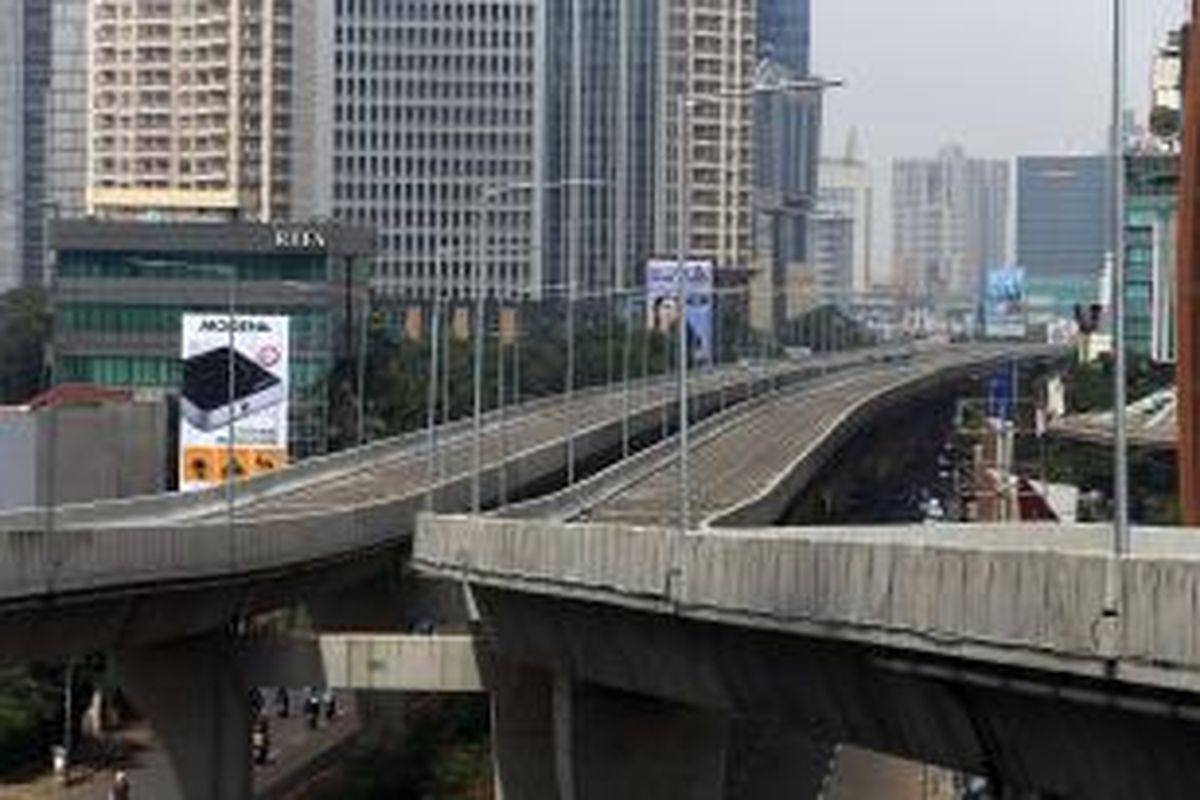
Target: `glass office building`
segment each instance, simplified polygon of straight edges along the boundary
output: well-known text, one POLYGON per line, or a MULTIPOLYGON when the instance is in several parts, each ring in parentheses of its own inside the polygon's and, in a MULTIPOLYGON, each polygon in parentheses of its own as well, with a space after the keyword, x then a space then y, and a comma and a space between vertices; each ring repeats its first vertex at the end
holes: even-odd
POLYGON ((337 359, 355 357, 357 321, 366 313, 364 282, 374 250, 374 234, 371 230, 321 224, 193 223, 164 224, 87 220, 58 220, 51 225, 50 237, 55 259, 53 291, 56 319, 54 350, 56 382, 79 382, 171 393, 179 387, 182 376, 180 353, 181 319, 184 313, 228 311, 232 290, 236 314, 283 314, 290 318, 291 354, 291 454, 296 459, 326 451, 328 445, 329 379, 337 359))
POLYGON ((1175 266, 1177 249, 1179 160, 1177 155, 1139 155, 1131 155, 1126 162, 1126 331, 1129 350, 1159 362, 1173 362, 1175 357, 1175 266))
POLYGON ((42 226, 46 148, 46 106, 51 44, 49 4, 46 0, 0 0, 0 293, 35 280, 40 273, 43 239, 42 226))
POLYGON ((1019 157, 1017 164, 1017 263, 1026 269, 1031 323, 1073 318, 1075 303, 1097 303, 1107 248, 1106 197, 1109 168, 1107 159, 1102 156, 1019 157))

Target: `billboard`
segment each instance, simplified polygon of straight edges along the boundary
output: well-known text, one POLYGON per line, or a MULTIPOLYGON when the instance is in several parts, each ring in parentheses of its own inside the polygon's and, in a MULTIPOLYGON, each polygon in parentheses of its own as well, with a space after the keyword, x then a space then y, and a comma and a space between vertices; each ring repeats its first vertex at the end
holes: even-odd
MULTIPOLYGON (((713 358, 713 303, 714 269, 710 261, 692 260, 684 264, 687 333, 689 349, 693 363, 711 365, 713 358)), ((679 296, 677 278, 679 261, 662 259, 649 261, 646 268, 647 327, 651 330, 666 332, 673 330, 679 316, 678 304, 679 296)))
POLYGON ((985 336, 997 338, 1022 338, 1026 337, 1027 313, 1025 275, 1025 268, 1009 266, 990 270, 987 275, 986 293, 984 300, 985 326, 985 336))
POLYGON ((185 314, 182 319, 183 383, 180 396, 179 445, 179 483, 181 491, 195 491, 224 483, 231 467, 237 477, 249 477, 287 464, 289 378, 289 318, 284 316, 231 316, 224 314, 185 314), (232 433, 233 465, 229 463, 229 442, 232 433))

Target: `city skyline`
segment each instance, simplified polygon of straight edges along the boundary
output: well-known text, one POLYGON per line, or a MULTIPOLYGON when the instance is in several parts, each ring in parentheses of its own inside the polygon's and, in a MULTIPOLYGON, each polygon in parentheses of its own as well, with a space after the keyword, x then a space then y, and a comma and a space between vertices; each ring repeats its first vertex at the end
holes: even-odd
MULTIPOLYGON (((891 275, 892 265, 885 255, 892 252, 890 208, 878 198, 891 196, 888 184, 893 159, 931 156, 943 145, 957 142, 977 157, 1012 159, 1022 155, 1094 154, 1106 147, 1111 42, 1109 5, 1079 0, 1059 0, 1051 4, 1023 0, 992 6, 949 0, 926 0, 900 5, 864 0, 816 0, 813 5, 814 72, 847 81, 845 89, 829 95, 825 117, 825 154, 836 153, 850 130, 858 130, 862 154, 877 175, 876 274, 891 275)), ((1168 30, 1184 21, 1185 0, 1147 0, 1128 4, 1126 87, 1128 102, 1142 122, 1147 112, 1151 85, 1151 58, 1168 30)))

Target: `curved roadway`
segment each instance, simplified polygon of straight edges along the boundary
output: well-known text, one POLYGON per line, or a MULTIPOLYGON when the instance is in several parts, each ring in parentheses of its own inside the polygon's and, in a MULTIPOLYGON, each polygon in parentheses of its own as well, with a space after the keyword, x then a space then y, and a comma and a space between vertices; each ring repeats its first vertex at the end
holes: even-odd
MULTIPOLYGON (((734 411, 727 423, 702 423, 689 451, 690 517, 693 524, 744 524, 746 514, 771 516, 765 509, 781 510, 825 460, 833 456, 840 441, 872 413, 874 406, 922 385, 1014 356, 1027 358, 1054 355, 1057 351, 1043 347, 993 345, 932 352, 901 362, 861 365, 797 385, 776 394, 751 409, 734 411)), ((649 525, 678 525, 679 472, 677 455, 669 443, 663 443, 656 458, 620 464, 575 491, 532 503, 508 516, 549 516, 586 517, 589 521, 649 525)), ((753 521, 762 524, 774 521, 762 518, 753 521)))

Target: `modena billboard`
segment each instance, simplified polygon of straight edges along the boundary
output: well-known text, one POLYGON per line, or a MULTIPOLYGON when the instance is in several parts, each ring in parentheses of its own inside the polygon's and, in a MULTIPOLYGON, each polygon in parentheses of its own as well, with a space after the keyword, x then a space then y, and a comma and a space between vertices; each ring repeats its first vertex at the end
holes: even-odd
POLYGON ((231 469, 238 479, 283 467, 287 460, 289 376, 289 319, 284 316, 251 316, 216 314, 185 314, 182 321, 183 385, 180 398, 179 481, 181 491, 194 491, 225 483, 231 469), (233 464, 229 461, 231 435, 233 464))

